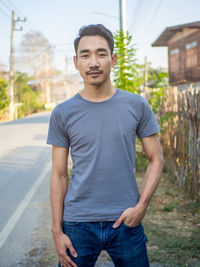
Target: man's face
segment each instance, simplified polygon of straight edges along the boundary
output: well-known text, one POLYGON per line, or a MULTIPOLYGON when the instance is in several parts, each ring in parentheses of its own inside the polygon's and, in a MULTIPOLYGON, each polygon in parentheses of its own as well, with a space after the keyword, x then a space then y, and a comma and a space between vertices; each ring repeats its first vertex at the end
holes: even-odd
POLYGON ((81 75, 84 80, 85 84, 94 85, 101 85, 107 81, 110 77, 110 73, 111 69, 115 64, 117 59, 116 55, 111 56, 110 49, 108 45, 107 40, 101 36, 97 35, 93 36, 86 36, 82 37, 79 43, 77 51, 77 56, 74 57, 75 66, 79 71, 81 75))

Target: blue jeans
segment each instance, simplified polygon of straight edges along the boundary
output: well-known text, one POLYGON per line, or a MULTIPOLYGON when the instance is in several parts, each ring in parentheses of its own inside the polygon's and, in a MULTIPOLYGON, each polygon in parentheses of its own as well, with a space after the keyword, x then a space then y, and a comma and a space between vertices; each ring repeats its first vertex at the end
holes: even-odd
MULTIPOLYGON (((133 227, 127 226, 123 221, 118 228, 113 228, 114 221, 102 221, 98 222, 63 222, 63 232, 68 235, 71 240, 74 247, 77 252, 78 256, 77 258, 73 257, 67 248, 67 253, 71 258, 77 265, 79 267, 94 267, 96 261, 101 251, 105 249, 110 256, 113 262, 116 267, 149 267, 149 263, 147 254, 146 245, 147 238, 144 232, 143 227, 140 223, 137 227, 133 227)), ((59 267, 61 266, 59 262, 59 267)))

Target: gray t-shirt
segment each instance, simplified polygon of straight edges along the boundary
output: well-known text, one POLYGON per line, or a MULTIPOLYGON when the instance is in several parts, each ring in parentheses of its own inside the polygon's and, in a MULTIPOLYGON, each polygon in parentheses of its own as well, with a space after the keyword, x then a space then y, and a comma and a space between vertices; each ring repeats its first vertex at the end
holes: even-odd
POLYGON ((63 221, 69 221, 79 222, 88 221, 113 221, 117 219, 124 210, 137 204, 139 197, 139 193, 134 172, 135 160, 135 138, 136 134, 140 139, 156 133, 160 130, 156 119, 149 105, 144 98, 138 95, 117 89, 114 95, 107 100, 100 102, 95 102, 89 101, 81 97, 79 92, 73 97, 57 105, 52 112, 50 120, 47 144, 63 147, 70 147, 71 155, 73 163, 73 174, 71 178, 71 182, 65 197, 64 206, 63 221))

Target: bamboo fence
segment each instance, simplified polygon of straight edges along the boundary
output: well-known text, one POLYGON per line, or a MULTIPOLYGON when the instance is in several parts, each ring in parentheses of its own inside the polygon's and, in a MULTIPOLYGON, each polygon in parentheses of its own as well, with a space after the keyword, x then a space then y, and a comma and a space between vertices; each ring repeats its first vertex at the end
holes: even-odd
POLYGON ((171 113, 171 117, 164 125, 164 129, 161 138, 161 140, 165 157, 165 165, 172 181, 175 183, 186 192, 189 193, 190 197, 200 203, 200 88, 193 88, 191 86, 185 90, 179 90, 175 87, 169 87, 167 91, 167 99, 164 106, 164 113, 169 116, 171 113))

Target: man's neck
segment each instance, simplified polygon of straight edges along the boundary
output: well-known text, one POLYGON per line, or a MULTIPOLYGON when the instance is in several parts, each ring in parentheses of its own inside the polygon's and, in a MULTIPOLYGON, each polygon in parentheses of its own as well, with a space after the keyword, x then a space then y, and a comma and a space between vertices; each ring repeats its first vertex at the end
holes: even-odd
POLYGON ((96 101, 96 102, 100 101, 104 101, 104 100, 108 99, 113 96, 117 88, 114 88, 110 82, 109 84, 99 85, 101 86, 91 85, 86 84, 84 88, 80 93, 81 97, 82 97, 88 100, 92 101, 96 101))

